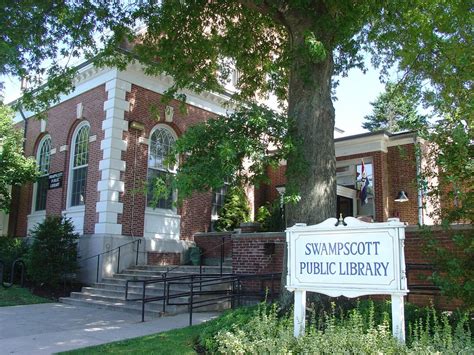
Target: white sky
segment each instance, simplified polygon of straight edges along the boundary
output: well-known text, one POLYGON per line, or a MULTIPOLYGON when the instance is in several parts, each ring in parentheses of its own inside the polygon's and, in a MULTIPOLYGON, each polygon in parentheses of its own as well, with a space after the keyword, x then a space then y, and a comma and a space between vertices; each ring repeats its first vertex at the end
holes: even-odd
MULTIPOLYGON (((378 72, 370 67, 368 72, 364 75, 359 69, 352 69, 347 77, 339 78, 340 83, 336 90, 337 100, 333 103, 335 108, 336 116, 336 127, 345 131, 342 136, 358 134, 366 131, 361 126, 365 116, 371 113, 372 107, 369 103, 374 101, 379 93, 383 92, 385 86, 378 80, 378 72)), ((19 97, 20 89, 20 83, 15 79, 11 77, 1 77, 0 80, 4 80, 5 88, 4 94, 5 96, 4 102, 8 103, 19 97)))

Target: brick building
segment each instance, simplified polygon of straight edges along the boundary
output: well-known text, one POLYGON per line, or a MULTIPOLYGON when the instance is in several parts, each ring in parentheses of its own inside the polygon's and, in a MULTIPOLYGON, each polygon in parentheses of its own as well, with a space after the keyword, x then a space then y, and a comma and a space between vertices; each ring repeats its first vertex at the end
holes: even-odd
MULTIPOLYGON (((171 86, 171 77, 147 77, 138 66, 130 66, 125 72, 114 69, 98 69, 87 63, 81 67, 73 92, 62 97, 60 102, 46 112, 47 120, 38 120, 27 114, 20 121, 26 132, 25 155, 36 157, 42 176, 37 183, 24 186, 14 194, 15 200, 9 219, 2 219, 2 228, 11 235, 28 236, 28 231, 50 214, 62 215, 71 218, 80 237, 79 250, 82 259, 108 251, 139 238, 145 242, 140 245, 139 256, 142 263, 180 263, 186 249, 192 244, 195 233, 209 230, 218 206, 223 200, 223 191, 195 194, 179 207, 172 203, 176 197, 174 192, 169 198, 153 201, 147 189, 158 176, 163 178, 176 172, 176 167, 168 166, 164 158, 176 139, 192 125, 224 113, 228 96, 205 92, 200 94, 187 92, 186 114, 175 100, 165 104, 161 101, 163 92, 171 86)), ((428 223, 416 181, 418 159, 415 155, 416 138, 412 133, 390 134, 382 132, 336 139, 338 194, 338 213, 384 221, 394 216, 410 224, 428 223), (362 159, 367 179, 367 202, 362 204, 359 194, 362 175, 362 159), (400 203, 393 201, 400 190, 407 191, 409 202, 400 203)), ((272 182, 257 189, 249 188, 247 192, 254 212, 261 204, 279 197, 277 189, 285 184, 285 162, 278 168, 267 171, 272 182)), ((112 274, 117 262, 117 253, 106 253, 101 261, 103 275, 112 274)), ((125 267, 134 259, 136 244, 129 244, 122 252, 121 266, 125 267)), ((95 259, 81 265, 83 281, 87 281, 95 276, 95 259)))
MULTIPOLYGON (((170 261, 179 262, 183 251, 187 249, 195 232, 207 230, 210 224, 212 208, 212 193, 196 194, 177 208, 173 203, 175 192, 168 198, 151 202, 147 189, 157 176, 163 177, 175 173, 176 167, 167 166, 164 159, 176 139, 192 125, 225 112, 224 105, 229 98, 218 94, 185 92, 187 98, 186 113, 180 108, 178 100, 162 104, 162 93, 171 86, 171 79, 165 76, 150 78, 137 66, 130 66, 125 72, 114 69, 98 69, 86 63, 80 70, 73 92, 62 97, 60 102, 46 112, 46 119, 38 120, 27 113, 23 113, 26 119, 19 119, 26 136, 25 154, 36 158, 42 176, 36 183, 24 186, 14 194, 15 204, 9 217, 8 235, 26 236, 32 228, 50 214, 61 215, 71 218, 76 230, 80 235, 79 249, 82 259, 110 250, 135 239, 145 237, 146 243, 141 243, 140 257, 143 262, 153 262, 160 258, 165 258, 170 261)), ((116 260, 116 252, 104 255, 102 269, 104 274, 110 273, 116 260)), ((122 265, 127 266, 127 255, 132 258, 130 251, 122 250, 122 265)), ((81 264, 86 280, 88 266, 81 264)), ((129 249, 136 248, 136 244, 130 244, 129 249)))
MULTIPOLYGON (((378 132, 335 138, 337 190, 337 215, 360 217, 367 221, 383 222, 392 217, 396 217, 410 225, 425 224, 433 224, 430 215, 430 205, 424 199, 422 190, 418 187, 417 173, 421 167, 422 161, 417 157, 416 150, 417 143, 421 143, 414 133, 409 132, 393 134, 386 132, 378 132), (367 192, 366 199, 361 199, 361 193, 364 174, 367 180, 367 192), (403 202, 395 201, 402 190, 409 199, 403 202)), ((264 201, 272 201, 279 197, 279 193, 285 185, 286 162, 282 162, 277 169, 269 168, 268 173, 271 183, 260 188, 256 194, 257 206, 264 201)))

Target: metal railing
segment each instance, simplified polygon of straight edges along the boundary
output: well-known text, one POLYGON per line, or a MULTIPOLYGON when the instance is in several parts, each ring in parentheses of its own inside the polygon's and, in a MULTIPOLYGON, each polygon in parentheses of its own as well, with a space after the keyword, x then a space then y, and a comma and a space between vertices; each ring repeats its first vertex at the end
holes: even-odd
POLYGON ((14 283, 15 273, 17 265, 19 265, 20 269, 20 286, 23 287, 24 285, 25 275, 25 271, 26 267, 24 261, 20 259, 15 259, 12 264, 10 278, 10 282, 4 282, 3 280, 3 276, 5 265, 5 264, 1 259, 0 262, 0 279, 1 283, 4 288, 8 288, 12 287, 14 283))
POLYGON ((99 282, 99 278, 100 262, 101 256, 117 251, 118 254, 117 259, 117 265, 116 272, 119 273, 120 271, 121 248, 131 244, 133 244, 137 243, 136 252, 135 265, 138 265, 139 254, 139 250, 142 239, 140 238, 121 245, 117 247, 107 251, 91 256, 82 259, 82 257, 78 262, 79 264, 92 259, 97 258, 96 281, 97 282, 99 282))
MULTIPOLYGON (((221 243, 218 244, 212 248, 202 251, 199 254, 200 260, 201 260, 199 264, 199 274, 203 274, 203 269, 202 271, 203 266, 202 259, 212 251, 216 250, 218 247, 220 250, 220 263, 219 261, 220 270, 219 274, 222 275, 224 274, 223 270, 225 258, 225 247, 226 239, 227 239, 231 240, 231 236, 224 236, 222 237, 221 238, 221 243)), ((185 265, 176 265, 175 267, 169 268, 163 273, 162 272, 162 276, 166 277, 169 273, 176 271, 184 266, 185 265)))
MULTIPOLYGON (((221 236, 221 243, 212 248, 205 250, 200 253, 201 259, 207 255, 212 251, 213 251, 218 248, 220 249, 219 261, 220 271, 220 275, 223 275, 223 266, 225 259, 225 246, 226 240, 230 240, 231 242, 231 235, 221 236)), ((202 274, 202 262, 200 262, 200 274, 202 274)))
POLYGON ((217 274, 195 274, 171 277, 164 274, 160 277, 155 279, 126 280, 125 291, 125 301, 141 301, 142 309, 142 322, 144 322, 145 316, 145 304, 152 302, 162 301, 162 312, 165 313, 167 305, 181 306, 188 306, 189 314, 189 324, 192 325, 193 311, 198 308, 215 305, 221 302, 230 301, 232 307, 234 307, 236 298, 240 305, 242 297, 250 296, 264 299, 273 300, 275 296, 278 292, 275 292, 275 281, 279 281, 281 277, 281 273, 271 273, 267 274, 250 275, 248 274, 229 274, 225 275, 217 274), (147 286, 156 284, 162 284, 163 290, 163 294, 159 296, 146 296, 147 286), (141 283, 142 287, 141 292, 141 297, 129 298, 129 283, 141 283), (259 281, 260 287, 258 291, 246 291, 244 285, 246 281, 259 281), (211 289, 221 285, 225 287, 222 289, 211 289), (271 286, 265 288, 265 283, 269 281, 271 286), (205 295, 205 299, 200 297, 205 295))

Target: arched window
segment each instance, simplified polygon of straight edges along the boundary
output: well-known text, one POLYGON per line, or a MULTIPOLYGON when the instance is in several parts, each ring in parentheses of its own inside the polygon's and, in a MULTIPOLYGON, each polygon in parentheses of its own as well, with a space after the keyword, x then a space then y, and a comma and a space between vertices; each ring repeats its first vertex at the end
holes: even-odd
POLYGON ((167 164, 166 159, 169 155, 176 141, 176 137, 173 131, 166 126, 162 125, 159 125, 153 129, 150 136, 148 160, 148 172, 147 181, 148 185, 147 202, 147 206, 150 207, 164 209, 173 209, 174 194, 171 190, 171 181, 170 179, 175 172, 175 167, 167 164), (157 198, 155 194, 156 190, 164 191, 167 197, 157 198))
POLYGON ((88 123, 84 122, 77 127, 73 136, 72 145, 70 169, 70 187, 69 185, 70 200, 69 207, 84 205, 85 201, 86 188, 88 161, 89 137, 90 127, 88 123))
POLYGON ((51 140, 50 135, 43 137, 38 146, 37 155, 37 160, 38 170, 40 175, 34 187, 34 211, 42 211, 46 209, 46 203, 48 188, 48 178, 50 166, 51 140))

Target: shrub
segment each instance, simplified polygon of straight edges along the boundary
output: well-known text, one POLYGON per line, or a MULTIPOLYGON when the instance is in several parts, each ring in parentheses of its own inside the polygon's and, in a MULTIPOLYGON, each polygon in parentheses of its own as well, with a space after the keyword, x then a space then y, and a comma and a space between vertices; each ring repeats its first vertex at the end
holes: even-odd
POLYGON ((27 245, 23 238, 18 238, 6 236, 4 237, 0 237, 0 260, 4 262, 5 265, 3 277, 4 277, 3 281, 10 281, 10 274, 12 263, 17 259, 26 256, 28 249, 27 245))
POLYGON ((28 257, 28 274, 33 282, 38 285, 47 285, 55 288, 67 275, 77 271, 77 244, 78 234, 74 232, 74 228, 71 220, 60 216, 47 216, 43 222, 37 225, 31 232, 33 238, 33 242, 28 257))
POLYGON ((250 208, 243 188, 239 187, 231 187, 226 195, 225 202, 218 219, 216 223, 216 230, 221 231, 231 231, 234 229, 239 227, 240 223, 247 222, 250 220, 250 208))
POLYGON ((225 320, 216 322, 205 330, 206 336, 201 338, 201 344, 211 353, 262 354, 330 354, 334 353, 365 354, 402 354, 455 353, 467 354, 474 353, 474 346, 468 322, 470 317, 466 314, 453 325, 447 314, 439 315, 432 308, 424 311, 426 318, 421 318, 408 328, 406 345, 399 343, 391 334, 389 313, 385 311, 379 312, 375 309, 387 309, 387 303, 374 303, 370 301, 365 301, 356 308, 348 311, 338 308, 333 304, 330 312, 320 316, 314 309, 304 335, 297 339, 293 338, 293 325, 292 316, 287 314, 279 315, 277 306, 268 307, 264 304, 253 310, 251 314, 246 313, 242 322, 242 310, 239 310, 239 321, 232 325, 233 312, 225 314, 225 320))
POLYGON ((262 231, 269 232, 277 232, 286 230, 285 224, 284 211, 282 207, 279 199, 275 199, 272 203, 268 202, 264 205, 259 207, 257 212, 256 221, 260 223, 262 231))
POLYGON ((200 345, 212 353, 218 352, 218 344, 214 337, 220 331, 231 330, 232 328, 241 326, 249 322, 254 315, 257 308, 255 307, 244 307, 234 310, 230 310, 225 312, 218 318, 207 323, 207 325, 200 335, 199 340, 200 345))

